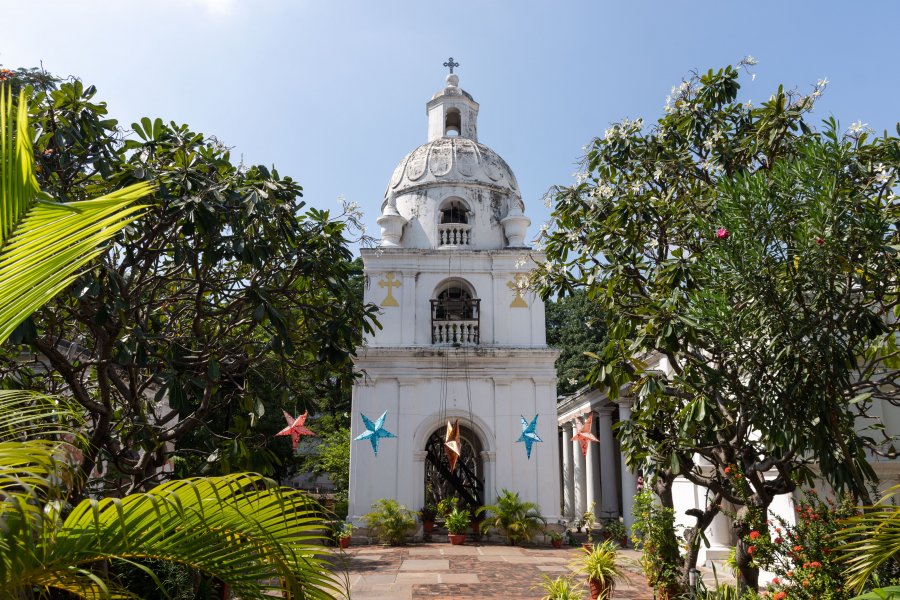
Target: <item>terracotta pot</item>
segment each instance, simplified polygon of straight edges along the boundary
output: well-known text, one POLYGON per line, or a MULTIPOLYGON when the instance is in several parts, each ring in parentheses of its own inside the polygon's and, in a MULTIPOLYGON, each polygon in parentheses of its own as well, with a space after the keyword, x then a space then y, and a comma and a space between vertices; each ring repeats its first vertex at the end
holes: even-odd
POLYGON ((423 532, 426 533, 432 533, 434 529, 435 524, 434 521, 429 521, 425 520, 427 521, 423 521, 423 532))
POLYGON ((339 543, 341 548, 344 549, 348 548, 350 546, 351 538, 349 537, 342 537, 340 538, 339 539, 339 543))
POLYGON ((590 579, 589 584, 590 596, 591 600, 596 600, 601 597, 606 598, 607 589, 599 580, 590 579))
POLYGON ((560 539, 551 539, 551 543, 553 547, 558 549, 561 548, 562 544, 562 540, 560 539))
POLYGON ((455 534, 449 533, 448 536, 449 540, 452 545, 464 545, 466 538, 466 534, 455 534))
POLYGON ((595 547, 593 543, 584 542, 582 545, 583 548, 590 551, 593 551, 595 547))

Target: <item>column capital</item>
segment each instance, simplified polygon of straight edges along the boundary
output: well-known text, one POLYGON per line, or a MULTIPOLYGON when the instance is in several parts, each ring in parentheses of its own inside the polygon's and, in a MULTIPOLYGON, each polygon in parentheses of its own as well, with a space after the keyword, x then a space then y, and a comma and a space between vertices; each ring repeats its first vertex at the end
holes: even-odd
POLYGON ((424 462, 427 456, 427 451, 414 451, 413 456, 415 462, 424 462))
POLYGON ((616 402, 620 407, 631 408, 634 402, 634 396, 620 396, 616 402))
POLYGON ((496 462, 496 451, 487 451, 485 450, 480 453, 481 457, 484 462, 496 462))
POLYGON ((617 405, 610 403, 605 404, 605 405, 593 408, 594 412, 603 417, 611 417, 611 416, 617 405))

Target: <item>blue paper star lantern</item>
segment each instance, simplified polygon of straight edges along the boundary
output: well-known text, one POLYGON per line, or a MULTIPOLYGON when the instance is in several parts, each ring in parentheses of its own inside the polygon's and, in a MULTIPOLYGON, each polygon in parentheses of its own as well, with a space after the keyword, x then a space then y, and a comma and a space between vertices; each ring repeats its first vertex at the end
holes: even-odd
POLYGON ((357 440, 362 440, 369 439, 374 453, 377 457, 379 439, 384 438, 396 438, 396 436, 383 428, 387 412, 385 411, 374 423, 361 412, 361 416, 367 429, 361 434, 354 439, 357 440))
POLYGON ((516 442, 524 442, 526 449, 528 460, 530 457, 533 443, 543 441, 536 432, 537 421, 539 415, 535 415, 533 419, 530 423, 521 415, 521 419, 522 433, 516 442))

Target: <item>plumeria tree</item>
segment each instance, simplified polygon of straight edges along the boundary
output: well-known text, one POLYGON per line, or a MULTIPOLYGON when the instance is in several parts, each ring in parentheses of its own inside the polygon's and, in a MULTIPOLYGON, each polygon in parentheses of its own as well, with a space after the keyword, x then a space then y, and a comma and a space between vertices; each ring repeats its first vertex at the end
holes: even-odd
POLYGON ((60 199, 79 200, 137 184, 157 187, 142 217, 133 221, 61 295, 44 306, 13 333, 0 364, 4 385, 68 394, 91 414, 91 442, 82 458, 84 492, 115 489, 125 494, 151 486, 168 476, 224 473, 243 469, 278 475, 291 446, 260 433, 284 427, 281 411, 326 410, 327 398, 340 397, 352 379, 351 358, 363 329, 373 327, 375 307, 362 305, 348 243, 360 216, 350 204, 342 215, 305 207, 298 182, 270 167, 237 163, 221 141, 174 122, 143 118, 126 133, 108 114, 94 87, 77 80, 61 81, 43 72, 22 69, 6 74, 8 86, 35 91, 30 113, 36 129, 34 156, 37 181, 46 192, 60 199), (267 429, 257 427, 268 418, 267 429))
MULTIPOLYGON (((280 487, 256 473, 166 482, 150 491, 121 498, 92 498, 70 503, 84 487, 84 458, 92 452, 93 440, 85 432, 90 411, 73 397, 50 397, 30 391, 0 389, 0 597, 18 599, 61 596, 94 599, 136 597, 123 572, 133 568, 153 580, 162 596, 170 596, 150 564, 178 564, 229 585, 242 598, 269 598, 269 592, 288 594, 291 598, 330 598, 345 591, 332 573, 322 541, 323 524, 317 505, 304 493, 280 487)), ((14 104, 7 86, 0 83, 0 299, 0 334, 6 337, 36 309, 66 289, 116 235, 137 218, 144 207, 135 203, 153 191, 149 183, 136 184, 95 199, 64 203, 40 190, 35 174, 27 99, 23 92, 14 104)))
MULTIPOLYGON (((735 507, 734 522, 740 541, 737 556, 742 588, 756 588, 758 574, 743 540, 777 495, 791 492, 818 472, 836 488, 864 498, 875 475, 866 460, 870 453, 894 454, 880 421, 869 413, 875 401, 900 404, 900 362, 898 358, 898 202, 894 189, 900 153, 897 137, 875 137, 859 122, 843 133, 833 120, 815 133, 805 121, 828 82, 822 79, 805 95, 780 88, 759 107, 738 100, 740 74, 754 63, 748 59, 738 65, 694 75, 672 90, 663 116, 649 129, 639 119, 616 124, 591 144, 584 159, 585 171, 574 185, 556 188, 551 195, 553 220, 543 233, 548 262, 535 272, 535 282, 545 296, 583 291, 610 313, 609 342, 594 352, 593 381, 614 396, 625 390, 635 398, 632 418, 618 432, 628 463, 648 476, 664 505, 672 506, 671 483, 679 475, 709 490, 707 507, 696 516, 701 530, 726 502, 735 507)), ((689 552, 684 565, 685 581, 697 552, 689 552)), ((695 547, 698 530, 686 534, 695 547)))

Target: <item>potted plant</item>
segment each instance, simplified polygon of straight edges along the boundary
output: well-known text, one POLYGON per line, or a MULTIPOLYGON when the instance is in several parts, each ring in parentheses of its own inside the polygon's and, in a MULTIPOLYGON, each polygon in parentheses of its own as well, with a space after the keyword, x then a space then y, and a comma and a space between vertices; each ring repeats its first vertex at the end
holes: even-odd
POLYGON ((399 504, 395 499, 379 499, 372 507, 373 511, 365 515, 364 518, 371 533, 383 542, 392 545, 401 545, 405 543, 407 535, 416 523, 412 514, 406 507, 399 504))
POLYGON ((447 497, 439 500, 436 507, 437 517, 446 518, 457 506, 458 500, 454 497, 447 497))
POLYGON ((627 530, 622 522, 617 519, 609 520, 604 523, 603 530, 608 537, 606 538, 614 541, 623 547, 627 547, 627 530))
POLYGON ((340 547, 340 548, 345 549, 349 547, 351 542, 352 532, 353 528, 352 523, 343 523, 337 535, 340 547))
POLYGON ((489 512, 490 516, 486 518, 482 526, 482 530, 492 527, 502 532, 506 536, 508 544, 515 545, 521 542, 529 542, 535 533, 543 529, 546 525, 546 520, 540 515, 538 504, 520 501, 519 494, 502 489, 496 504, 479 507, 476 512, 480 513, 489 512))
POLYGON ((464 544, 466 537, 466 531, 469 526, 470 513, 466 510, 460 510, 457 508, 446 517, 445 524, 448 530, 448 537, 452 545, 460 545, 464 544))
POLYGON ((422 521, 424 533, 432 533, 434 527, 437 510, 435 506, 429 503, 424 506, 420 511, 420 516, 422 521))
POLYGON ((594 512, 596 503, 592 502, 589 508, 583 514, 581 520, 585 528, 587 536, 587 542, 582 545, 584 549, 589 549, 593 548, 593 528, 596 522, 594 512))
POLYGON ((553 547, 558 549, 562 547, 563 535, 556 531, 550 531, 546 533, 550 538, 551 543, 553 547))
POLYGON ((617 581, 623 578, 623 574, 617 562, 618 558, 618 549, 614 542, 607 540, 590 549, 585 548, 581 550, 583 554, 572 563, 573 570, 586 576, 589 584, 591 600, 609 600, 612 592, 617 581))
POLYGON ((582 590, 581 586, 573 582, 568 578, 564 576, 559 576, 555 579, 551 579, 547 574, 543 574, 543 582, 531 588, 545 592, 546 595, 541 598, 541 600, 581 600, 581 596, 582 590))

